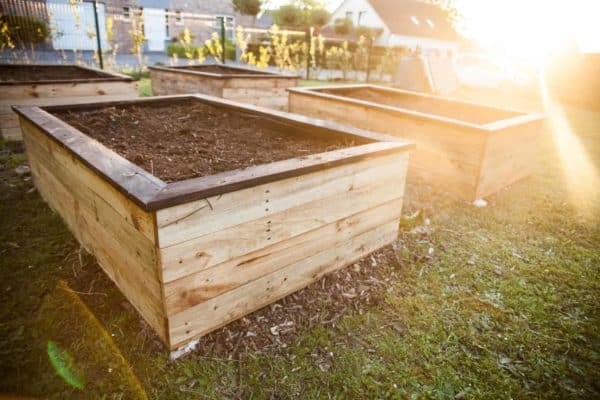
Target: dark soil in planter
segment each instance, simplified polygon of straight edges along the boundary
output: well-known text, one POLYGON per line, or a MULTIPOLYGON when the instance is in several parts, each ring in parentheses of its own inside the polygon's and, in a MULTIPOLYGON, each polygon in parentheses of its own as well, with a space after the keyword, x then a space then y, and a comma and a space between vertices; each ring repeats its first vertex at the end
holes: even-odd
POLYGON ((507 111, 491 109, 483 106, 472 105, 450 101, 407 94, 395 93, 364 88, 357 89, 339 89, 323 90, 322 92, 338 96, 346 97, 390 106, 423 113, 467 122, 477 124, 485 124, 512 117, 519 115, 519 113, 507 111))
POLYGON ((94 71, 73 66, 36 66, 38 65, 24 66, 20 65, 18 66, 0 65, 0 82, 40 81, 49 80, 63 80, 86 79, 90 79, 107 78, 108 76, 94 71))
POLYGON ((239 69, 221 66, 219 65, 202 65, 198 66, 186 66, 179 69, 186 70, 218 74, 229 75, 245 74, 246 75, 275 75, 268 72, 248 70, 244 69, 239 69))
POLYGON ((54 111, 53 114, 166 182, 178 181, 293 158, 340 149, 362 143, 330 135, 312 136, 300 134, 283 125, 266 121, 264 117, 226 109, 197 101, 176 101, 61 111, 54 111))

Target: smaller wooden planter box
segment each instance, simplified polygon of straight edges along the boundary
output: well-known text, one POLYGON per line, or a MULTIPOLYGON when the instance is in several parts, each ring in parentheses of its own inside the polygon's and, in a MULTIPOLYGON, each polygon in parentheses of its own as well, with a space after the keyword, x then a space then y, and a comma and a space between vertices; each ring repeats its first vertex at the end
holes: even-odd
POLYGON ((17 116, 11 109, 11 105, 50 105, 64 103, 72 104, 98 101, 100 97, 107 100, 114 100, 129 99, 138 97, 138 82, 132 78, 121 74, 111 73, 88 67, 72 65, 40 65, 0 64, 0 135, 7 140, 21 140, 21 132, 17 116))
MULTIPOLYGON (((187 95, 71 106, 15 107, 23 130, 25 145, 36 187, 51 207, 58 212, 83 246, 97 258, 99 264, 167 345, 173 349, 312 283, 327 273, 347 265, 396 239, 401 210, 410 144, 397 139, 285 113, 258 111, 253 107, 200 95, 187 95), (64 110, 74 113, 113 106, 123 116, 120 106, 135 105, 135 109, 160 102, 176 107, 183 102, 200 102, 217 106, 227 113, 223 119, 235 113, 249 118, 255 126, 264 123, 285 135, 300 135, 304 138, 337 137, 349 145, 340 149, 206 176, 167 183, 119 155, 52 114, 64 110)), ((131 132, 132 137, 140 138, 145 132, 131 132)))
POLYGON ((392 134, 414 142, 417 148, 411 156, 410 175, 441 187, 460 198, 470 201, 490 195, 512 183, 531 174, 536 165, 537 144, 544 117, 540 114, 529 114, 516 110, 493 107, 455 99, 371 85, 352 85, 312 88, 290 88, 290 112, 297 113, 383 133, 392 134))
POLYGON ((286 89, 298 85, 299 77, 260 71, 246 68, 221 65, 199 65, 195 66, 159 67, 149 67, 153 93, 157 95, 163 95, 201 93, 264 107, 280 110, 287 110, 288 104, 288 94, 286 89))

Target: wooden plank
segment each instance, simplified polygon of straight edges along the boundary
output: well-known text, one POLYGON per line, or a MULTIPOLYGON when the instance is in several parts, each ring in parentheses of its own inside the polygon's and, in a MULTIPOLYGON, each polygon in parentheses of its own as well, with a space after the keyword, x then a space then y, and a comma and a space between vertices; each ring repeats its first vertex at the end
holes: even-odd
POLYGON ((290 92, 290 112, 299 113, 336 122, 350 124, 359 128, 367 128, 374 131, 397 136, 416 143, 417 147, 411 158, 410 175, 437 185, 442 184, 455 196, 470 201, 474 199, 480 169, 486 141, 488 135, 464 132, 455 126, 443 126, 436 121, 432 124, 400 114, 356 104, 324 98, 311 98, 300 93, 290 92))
POLYGON ((227 88, 235 90, 241 88, 258 90, 265 89, 279 88, 284 90, 287 88, 298 86, 298 78, 284 78, 274 75, 276 76, 264 77, 232 78, 225 79, 224 88, 227 88))
POLYGON ((364 145, 351 147, 328 152, 310 155, 298 158, 289 159, 208 176, 170 183, 148 203, 149 209, 156 209, 165 208, 183 203, 247 188, 270 182, 302 175, 309 173, 363 160, 406 151, 412 145, 402 142, 377 142, 364 145))
POLYGON ((397 173, 398 182, 402 182, 407 153, 388 155, 332 168, 324 171, 318 171, 304 175, 260 185, 160 210, 156 214, 158 231, 159 247, 166 247, 239 224, 250 221, 297 206, 308 201, 330 196, 338 192, 350 182, 355 181, 360 185, 376 180, 379 174, 386 175, 397 173), (265 211, 267 201, 269 210, 265 211))
POLYGON ((5 112, 13 112, 11 108, 12 105, 26 105, 33 106, 33 105, 41 107, 61 105, 72 105, 97 103, 100 101, 116 101, 131 100, 137 98, 137 93, 134 97, 132 94, 117 94, 113 95, 106 95, 100 96, 96 95, 88 96, 69 96, 46 98, 16 98, 5 101, 6 105, 0 105, 0 111, 5 112))
POLYGON ((402 199, 398 198, 379 206, 360 212, 292 238, 224 262, 213 267, 174 281, 164 284, 164 290, 167 315, 173 315, 223 293, 245 285, 254 280, 274 272, 286 266, 336 245, 351 238, 391 221, 399 221, 402 207, 402 199))
POLYGON ((169 329, 172 349, 176 348, 187 341, 206 334, 225 325, 230 322, 292 293, 320 279, 326 274, 343 267, 388 244, 397 238, 398 221, 393 221, 375 229, 356 236, 352 239, 344 241, 320 253, 311 256, 290 265, 274 273, 253 281, 243 286, 199 304, 169 318, 169 329))
POLYGON ((144 268, 148 268, 144 271, 157 282, 159 279, 156 250, 154 246, 154 237, 148 238, 128 220, 118 213, 104 197, 104 193, 97 186, 93 190, 89 187, 89 183, 83 181, 78 170, 85 168, 75 161, 70 164, 57 162, 56 152, 48 152, 47 148, 40 146, 37 142, 30 140, 27 144, 27 154, 33 158, 40 164, 52 172, 53 178, 61 182, 63 186, 72 188, 71 195, 79 202, 80 208, 84 207, 94 215, 96 221, 109 231, 118 242, 126 244, 136 262, 144 268))
POLYGON ((77 158, 96 174, 101 176, 101 181, 106 182, 141 207, 147 210, 147 202, 152 199, 166 186, 164 182, 76 129, 41 109, 34 107, 16 109, 20 115, 22 129, 29 125, 37 127, 41 135, 45 135, 55 143, 59 143, 60 147, 68 149, 68 156, 77 158))
POLYGON ((167 71, 150 68, 150 75, 153 93, 157 95, 187 94, 192 93, 202 93, 218 97, 222 97, 223 81, 203 76, 198 76, 167 71))
POLYGON ((10 112, 4 113, 0 113, 0 128, 12 128, 19 127, 19 123, 18 116, 14 113, 11 110, 10 112))
POLYGON ((77 184, 87 188, 102 198, 129 224, 142 234, 146 239, 156 244, 154 215, 141 209, 95 173, 87 168, 71 155, 68 150, 60 146, 58 146, 35 126, 24 120, 21 121, 23 129, 31 138, 29 146, 32 148, 42 148, 41 152, 47 155, 43 161, 53 166, 58 171, 69 171, 69 173, 76 174, 77 184))
POLYGON ((538 161, 539 154, 538 147, 540 137, 541 121, 535 123, 505 129, 490 136, 488 140, 475 195, 476 198, 483 198, 495 192, 528 176, 534 171, 538 161))
POLYGON ((0 105, 14 104, 16 98, 21 101, 32 100, 37 101, 43 98, 54 98, 94 96, 98 102, 98 97, 120 95, 125 95, 131 98, 138 97, 138 82, 94 82, 90 83, 81 83, 43 84, 13 85, 6 87, 2 87, 2 93, 0 96, 0 105))
POLYGON ((8 141, 22 141, 22 136, 21 129, 22 128, 19 127, 15 128, 0 128, 0 133, 3 139, 7 140, 8 141))
MULTIPOLYGON (((92 205, 87 202, 86 195, 79 193, 77 181, 63 181, 66 177, 58 178, 55 169, 46 165, 39 156, 41 149, 35 144, 35 140, 26 130, 24 138, 36 186, 49 205, 58 212, 81 244, 95 257, 102 268, 119 288, 125 296, 166 343, 167 337, 162 299, 162 289, 159 281, 147 271, 157 267, 144 265, 140 257, 131 247, 141 237, 134 235, 128 238, 121 234, 115 235, 115 226, 121 223, 126 227, 121 233, 134 231, 127 228, 124 220, 115 218, 108 224, 111 216, 103 214, 110 208, 100 206, 104 200, 98 197, 95 202, 96 208, 92 209, 92 205)), ((148 241, 149 251, 153 249, 148 241)))
POLYGON ((338 190, 331 195, 306 200, 298 205, 275 213, 267 211, 259 217, 230 227, 161 249, 160 253, 163 270, 163 282, 167 282, 210 267, 304 233, 322 226, 347 217, 357 212, 371 208, 388 201, 402 197, 404 190, 405 165, 397 167, 399 172, 387 173, 383 170, 384 175, 374 179, 369 183, 359 184, 351 179, 338 183, 338 190), (236 246, 226 245, 234 242, 236 246))

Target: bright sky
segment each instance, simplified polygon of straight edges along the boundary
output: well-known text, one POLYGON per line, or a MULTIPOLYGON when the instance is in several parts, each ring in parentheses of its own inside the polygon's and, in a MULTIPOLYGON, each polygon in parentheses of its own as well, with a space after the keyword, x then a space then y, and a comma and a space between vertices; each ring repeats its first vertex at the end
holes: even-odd
MULTIPOLYGON (((465 19, 465 35, 473 38, 485 45, 506 51, 534 57, 547 53, 570 37, 574 38, 583 52, 600 52, 600 0, 453 0, 465 19)), ((292 0, 267 0, 270 8, 276 8, 292 0)), ((342 0, 325 0, 328 9, 333 12, 342 0)))

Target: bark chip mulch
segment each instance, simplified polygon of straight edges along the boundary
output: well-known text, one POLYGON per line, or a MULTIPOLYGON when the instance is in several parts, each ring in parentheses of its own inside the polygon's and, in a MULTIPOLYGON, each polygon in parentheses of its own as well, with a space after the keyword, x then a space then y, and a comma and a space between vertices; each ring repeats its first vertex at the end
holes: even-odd
POLYGON ((103 144, 127 159, 166 182, 172 182, 234 170, 272 162, 335 150, 359 144, 345 138, 326 136, 305 136, 292 132, 284 126, 265 124, 262 116, 243 113, 196 101, 187 101, 114 106, 90 109, 54 111, 54 115, 103 144))

